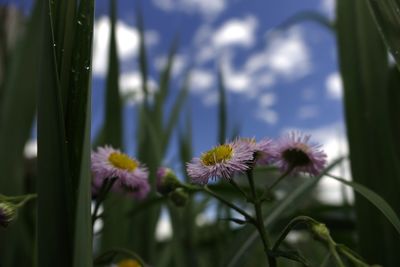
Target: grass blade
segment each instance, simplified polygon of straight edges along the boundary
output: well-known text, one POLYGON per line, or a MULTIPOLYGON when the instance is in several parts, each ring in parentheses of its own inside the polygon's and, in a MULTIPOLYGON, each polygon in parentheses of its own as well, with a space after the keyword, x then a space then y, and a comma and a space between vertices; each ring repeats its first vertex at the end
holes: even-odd
MULTIPOLYGON (((397 191, 400 186, 400 163, 395 151, 399 150, 395 146, 397 137, 392 136, 393 131, 391 127, 389 108, 389 96, 387 88, 389 70, 388 67, 387 52, 365 1, 353 1, 339 0, 337 8, 337 26, 340 69, 343 80, 347 131, 348 136, 353 180, 358 183, 366 186, 386 199, 396 212, 400 212, 400 196, 397 191), (381 176, 384 180, 376 178, 381 176)), ((356 194, 357 229, 361 255, 365 256, 368 262, 378 263, 384 266, 400 266, 400 259, 397 254, 400 249, 400 241, 394 230, 378 211, 371 210, 370 203, 356 194)))
POLYGON ((226 90, 224 82, 224 78, 223 73, 221 69, 219 69, 218 74, 218 82, 219 102, 218 106, 219 110, 218 139, 218 143, 221 144, 225 143, 227 140, 226 141, 227 133, 226 135, 227 123, 227 113, 226 94, 226 90))
POLYGON ((400 70, 400 38, 399 40, 400 32, 400 2, 395 0, 384 0, 376 1, 370 0, 368 1, 371 12, 374 16, 378 29, 396 62, 399 70, 400 70))
POLYGON ((370 202, 384 214, 385 216, 391 223, 400 235, 400 220, 399 218, 394 211, 386 201, 380 196, 371 190, 364 186, 360 184, 354 182, 348 181, 339 177, 328 174, 326 175, 346 185, 351 187, 357 192, 367 199, 370 202))

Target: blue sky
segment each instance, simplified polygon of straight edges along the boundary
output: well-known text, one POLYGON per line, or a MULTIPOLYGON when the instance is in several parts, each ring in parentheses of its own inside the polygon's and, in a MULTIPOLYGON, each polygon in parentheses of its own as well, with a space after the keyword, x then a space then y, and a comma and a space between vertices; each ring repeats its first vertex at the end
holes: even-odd
MULTIPOLYGON (((335 38, 333 33, 313 22, 302 22, 282 31, 275 30, 276 26, 298 12, 306 10, 314 10, 332 19, 334 2, 326 0, 314 0, 302 1, 288 0, 271 3, 260 0, 247 1, 209 0, 152 0, 141 2, 146 26, 146 36, 149 49, 151 74, 149 86, 156 87, 159 71, 165 59, 165 55, 174 37, 179 34, 181 42, 174 73, 173 90, 179 88, 183 73, 191 62, 194 66, 192 75, 191 96, 188 104, 193 120, 195 149, 197 153, 215 144, 217 128, 217 101, 216 70, 218 65, 222 67, 228 91, 229 126, 239 124, 243 135, 259 137, 268 136, 276 137, 287 129, 295 129, 313 130, 329 127, 341 128, 342 123, 341 82, 337 70, 335 38)), ((135 26, 135 10, 137 2, 120 0, 117 31, 122 73, 121 80, 121 90, 123 94, 136 92, 139 96, 129 101, 125 111, 127 124, 131 124, 134 119, 134 107, 140 97, 139 87, 140 83, 136 63, 138 38, 135 26)), ((105 74, 107 67, 106 58, 109 32, 108 1, 99 1, 96 8, 97 18, 95 32, 93 72, 94 76, 94 87, 93 130, 96 131, 101 123, 102 101, 105 74)), ((134 145, 132 124, 128 130, 126 142, 130 152, 134 145)))
MULTIPOLYGON (((302 22, 279 32, 275 27, 299 11, 314 10, 333 20, 334 14, 334 0, 287 0, 275 1, 253 0, 142 0, 141 5, 143 11, 146 29, 146 38, 150 61, 150 78, 148 82, 150 87, 156 89, 159 71, 165 61, 166 54, 175 35, 180 35, 180 47, 175 64, 172 92, 175 96, 183 77, 183 73, 192 62, 193 66, 191 92, 186 109, 192 113, 194 152, 198 154, 216 144, 217 140, 217 99, 216 73, 217 65, 222 67, 228 92, 228 104, 229 128, 239 124, 243 136, 261 138, 266 136, 277 137, 289 129, 298 129, 313 134, 314 140, 323 143, 330 160, 347 151, 344 135, 341 81, 337 68, 337 54, 334 33, 313 22, 302 22)), ((135 147, 135 108, 140 99, 140 82, 137 66, 138 34, 135 25, 135 11, 139 1, 125 0, 118 0, 118 14, 117 33, 121 70, 120 85, 122 95, 136 95, 127 100, 124 110, 125 124, 125 143, 128 153, 134 155, 135 147)), ((105 75, 107 71, 107 57, 109 37, 108 1, 96 1, 96 16, 93 52, 93 87, 92 132, 93 137, 102 125, 104 95, 105 75)), ((0 3, 10 3, 23 7, 29 6, 31 1, 25 0, 0 0, 0 3)), ((167 157, 168 162, 175 158, 175 140, 167 157)))

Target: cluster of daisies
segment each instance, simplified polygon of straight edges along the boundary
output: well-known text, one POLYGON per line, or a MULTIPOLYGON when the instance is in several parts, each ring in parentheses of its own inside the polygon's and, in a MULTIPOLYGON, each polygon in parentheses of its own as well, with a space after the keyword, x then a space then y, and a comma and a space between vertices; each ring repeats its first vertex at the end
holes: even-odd
MULTIPOLYGON (((290 132, 277 140, 265 139, 257 142, 255 139, 241 138, 231 142, 219 145, 204 153, 200 157, 192 159, 187 165, 187 173, 191 178, 193 183, 202 184, 207 184, 210 179, 220 178, 227 179, 232 179, 236 174, 245 172, 251 169, 256 165, 273 165, 278 167, 282 172, 293 175, 299 173, 304 173, 315 176, 321 173, 325 166, 326 162, 326 155, 322 150, 320 145, 310 142, 310 135, 306 135, 299 132, 290 132)), ((150 190, 148 179, 148 171, 139 161, 109 146, 104 147, 100 147, 91 155, 92 167, 92 174, 93 178, 92 187, 93 194, 95 195, 101 187, 105 179, 113 178, 117 178, 112 188, 113 191, 120 192, 125 192, 138 199, 144 199, 150 190)), ((160 168, 157 177, 157 188, 162 191, 163 179, 171 177, 170 170, 164 168, 160 168)), ((177 179, 171 178, 168 184, 174 186, 174 183, 178 183, 177 179)))

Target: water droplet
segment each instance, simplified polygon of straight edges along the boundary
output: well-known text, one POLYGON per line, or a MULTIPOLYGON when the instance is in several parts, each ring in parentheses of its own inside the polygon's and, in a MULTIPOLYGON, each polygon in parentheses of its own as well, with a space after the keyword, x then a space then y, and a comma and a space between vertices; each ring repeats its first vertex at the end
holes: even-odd
POLYGON ((90 70, 90 67, 88 66, 85 67, 86 70, 90 70))
POLYGON ((82 25, 82 22, 79 20, 76 22, 80 25, 82 25))

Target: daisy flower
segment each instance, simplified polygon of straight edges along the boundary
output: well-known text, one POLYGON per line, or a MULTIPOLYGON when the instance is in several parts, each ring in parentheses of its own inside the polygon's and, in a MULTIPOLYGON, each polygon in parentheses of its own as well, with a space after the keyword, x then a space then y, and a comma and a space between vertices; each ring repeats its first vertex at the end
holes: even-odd
POLYGON ((199 158, 195 158, 189 163, 187 163, 187 172, 194 183, 202 184, 206 184, 210 178, 213 179, 218 178, 231 179, 235 172, 243 172, 249 169, 249 164, 253 159, 253 152, 245 142, 233 141, 235 142, 220 145, 215 147, 208 151, 203 153, 199 158))
POLYGON ((293 131, 283 136, 277 143, 277 157, 275 162, 280 169, 284 172, 290 171, 291 174, 296 174, 300 172, 307 173, 314 176, 319 175, 324 168, 326 163, 326 154, 321 149, 321 145, 310 143, 310 135, 306 135, 299 132, 295 132, 293 131))
POLYGON ((276 157, 276 149, 273 140, 269 139, 270 138, 265 138, 258 142, 257 142, 255 138, 240 138, 236 141, 246 143, 253 152, 254 154, 255 163, 261 165, 267 165, 271 163, 276 157))
POLYGON ((146 168, 142 166, 140 162, 135 159, 130 157, 119 150, 115 149, 110 146, 103 147, 98 147, 97 151, 91 153, 91 169, 93 178, 92 185, 92 193, 96 194, 101 187, 105 179, 110 178, 117 178, 113 186, 112 190, 116 192, 122 192, 132 196, 138 199, 144 199, 150 190, 150 187, 148 181, 148 172, 146 168))

